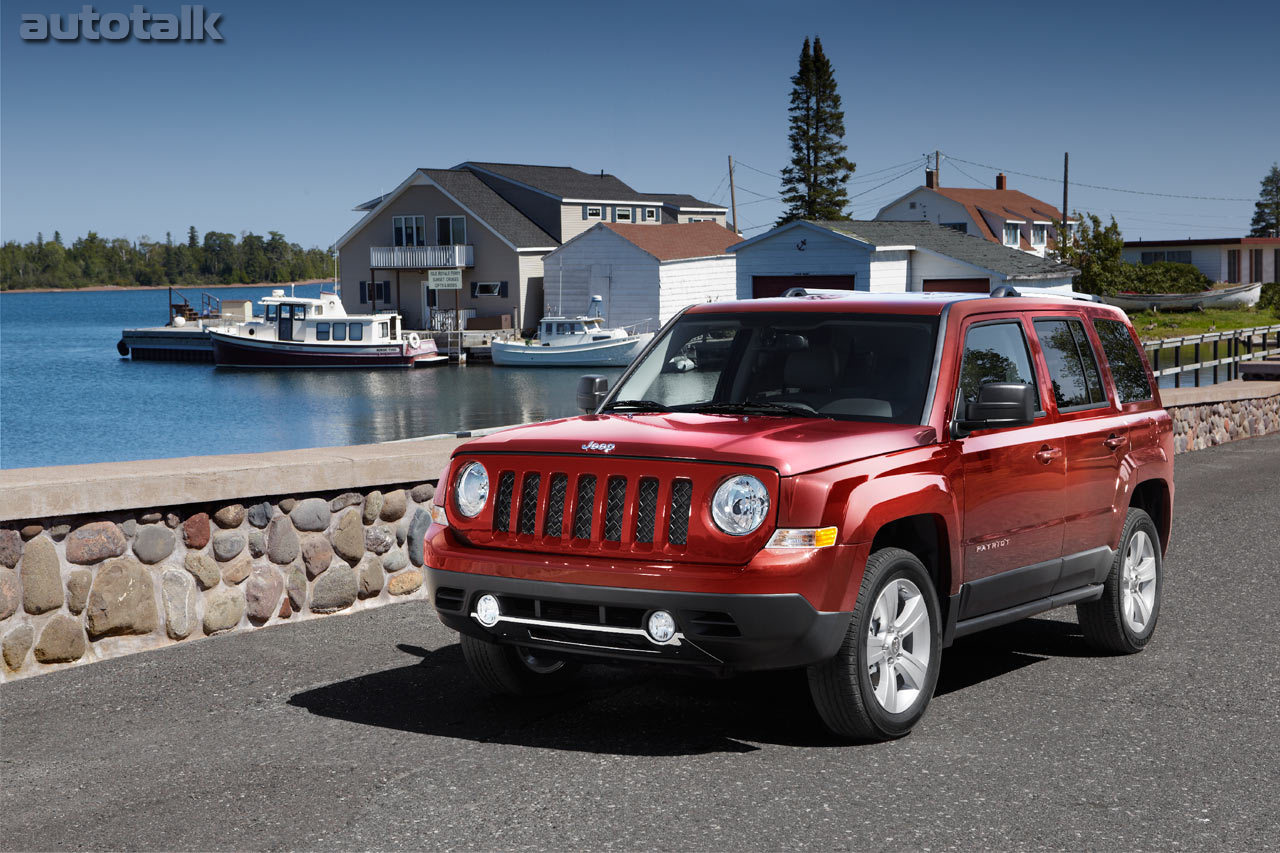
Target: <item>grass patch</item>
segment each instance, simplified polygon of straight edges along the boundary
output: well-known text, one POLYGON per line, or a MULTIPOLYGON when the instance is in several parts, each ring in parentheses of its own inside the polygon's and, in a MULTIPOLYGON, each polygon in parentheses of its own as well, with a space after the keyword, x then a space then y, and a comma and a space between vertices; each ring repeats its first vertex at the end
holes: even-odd
POLYGON ((1261 310, 1257 308, 1223 309, 1210 308, 1202 311, 1162 312, 1143 311, 1130 313, 1129 317, 1141 340, 1147 341, 1259 326, 1280 325, 1280 317, 1272 310, 1261 310))

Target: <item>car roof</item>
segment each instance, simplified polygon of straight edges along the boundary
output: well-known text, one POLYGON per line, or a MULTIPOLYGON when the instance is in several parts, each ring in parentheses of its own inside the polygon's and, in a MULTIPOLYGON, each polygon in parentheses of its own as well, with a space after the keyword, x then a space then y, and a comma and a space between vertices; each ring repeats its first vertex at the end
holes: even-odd
POLYGON ((1045 293, 993 296, 986 294, 939 292, 877 293, 847 291, 811 290, 800 295, 696 304, 689 308, 689 313, 704 314, 776 312, 820 313, 861 313, 939 316, 952 306, 963 306, 967 313, 981 313, 1054 309, 1102 308, 1108 313, 1122 313, 1087 297, 1045 293))

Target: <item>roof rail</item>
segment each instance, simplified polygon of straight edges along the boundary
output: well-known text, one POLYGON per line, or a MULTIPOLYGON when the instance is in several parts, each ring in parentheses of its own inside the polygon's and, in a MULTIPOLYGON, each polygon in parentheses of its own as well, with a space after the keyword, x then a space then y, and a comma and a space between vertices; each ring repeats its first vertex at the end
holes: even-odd
POLYGON ((1022 294, 1016 289, 1009 285, 999 285, 991 290, 989 296, 993 298, 1020 297, 1022 294))

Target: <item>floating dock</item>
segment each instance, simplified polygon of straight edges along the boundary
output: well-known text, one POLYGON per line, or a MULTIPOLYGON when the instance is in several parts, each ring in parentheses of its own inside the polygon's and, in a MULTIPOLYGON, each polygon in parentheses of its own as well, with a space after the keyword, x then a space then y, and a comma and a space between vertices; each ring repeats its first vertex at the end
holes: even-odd
POLYGON ((121 356, 127 356, 135 360, 150 360, 213 363, 213 352, 211 339, 205 330, 198 326, 182 327, 164 326, 159 327, 124 330, 116 348, 121 356))

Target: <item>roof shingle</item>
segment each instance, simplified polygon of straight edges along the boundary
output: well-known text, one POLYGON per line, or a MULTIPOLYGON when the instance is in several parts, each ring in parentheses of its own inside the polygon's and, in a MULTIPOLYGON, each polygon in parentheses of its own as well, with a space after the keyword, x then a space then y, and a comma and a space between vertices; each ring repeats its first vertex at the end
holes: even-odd
POLYGON ((726 255, 729 246, 741 241, 741 237, 718 223, 708 222, 654 225, 603 223, 599 227, 607 228, 660 261, 666 261, 726 255))
POLYGON ((420 170, 445 191, 474 213, 478 218, 495 230, 517 248, 548 248, 558 246, 559 242, 499 195, 470 171, 446 169, 424 169, 420 170))
POLYGON ((1034 279, 1073 276, 1078 270, 1050 259, 1040 257, 927 221, 851 220, 847 221, 818 221, 813 224, 860 240, 875 246, 914 246, 926 249, 1014 279, 1034 279))
POLYGON ((571 167, 494 163, 469 161, 460 165, 458 169, 472 168, 497 175, 563 199, 568 198, 605 201, 644 201, 642 195, 616 177, 610 174, 589 174, 571 167))

